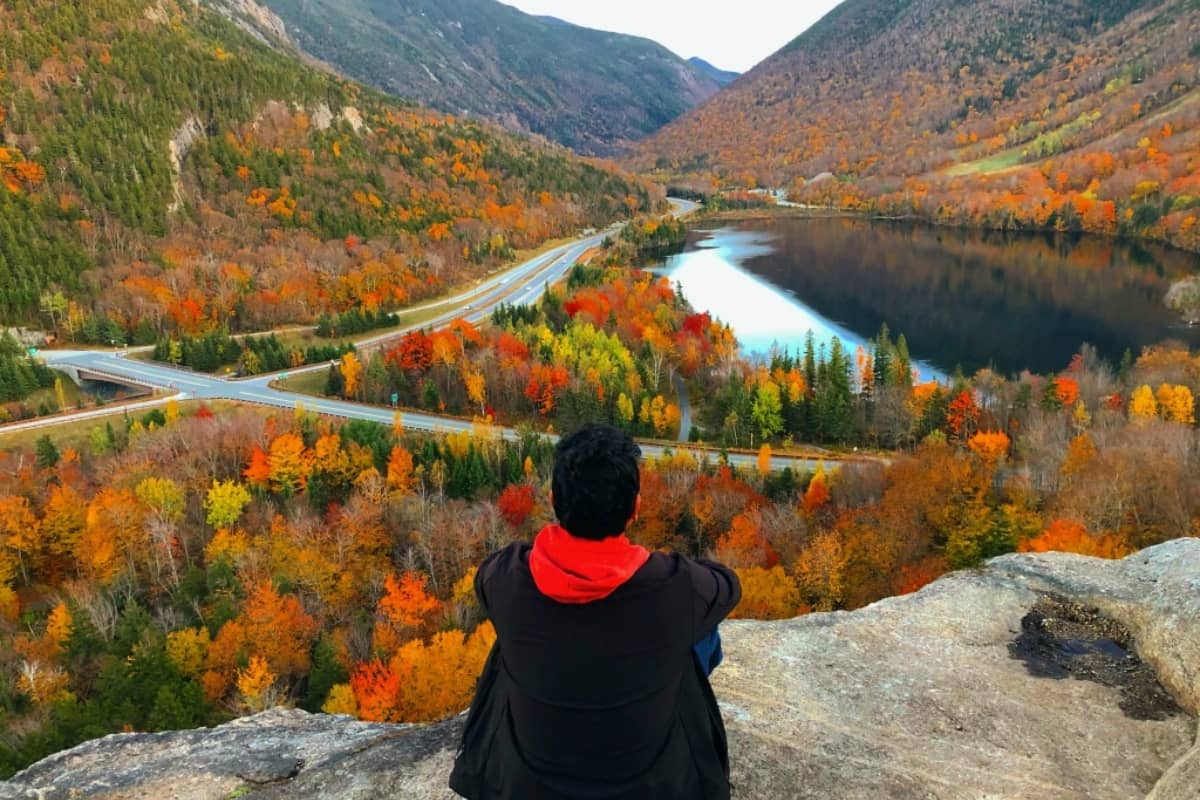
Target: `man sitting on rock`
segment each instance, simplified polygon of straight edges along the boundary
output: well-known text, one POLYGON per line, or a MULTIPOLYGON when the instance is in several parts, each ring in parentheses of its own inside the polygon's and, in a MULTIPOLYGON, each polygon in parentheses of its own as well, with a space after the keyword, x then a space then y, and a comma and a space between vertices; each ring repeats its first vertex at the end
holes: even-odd
POLYGON ((532 544, 517 542, 489 557, 478 571, 474 587, 480 603, 496 628, 497 640, 479 683, 450 780, 452 789, 470 799, 604 800, 729 798, 730 792, 725 730, 707 675, 721 658, 716 626, 740 601, 740 584, 731 569, 711 562, 647 551, 630 543, 624 533, 640 507, 639 449, 628 435, 610 426, 590 425, 563 439, 557 446, 551 498, 559 523, 542 529, 532 544))

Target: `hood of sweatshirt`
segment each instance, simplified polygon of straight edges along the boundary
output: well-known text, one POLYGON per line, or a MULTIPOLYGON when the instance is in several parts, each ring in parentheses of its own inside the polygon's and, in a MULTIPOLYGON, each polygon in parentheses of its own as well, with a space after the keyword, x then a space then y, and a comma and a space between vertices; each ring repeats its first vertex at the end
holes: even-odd
POLYGON ((541 593, 558 602, 574 604, 586 603, 605 598, 630 579, 649 560, 650 552, 644 548, 633 544, 623 535, 598 541, 575 537, 558 525, 549 525, 537 534, 529 558, 529 566, 535 584, 541 593))

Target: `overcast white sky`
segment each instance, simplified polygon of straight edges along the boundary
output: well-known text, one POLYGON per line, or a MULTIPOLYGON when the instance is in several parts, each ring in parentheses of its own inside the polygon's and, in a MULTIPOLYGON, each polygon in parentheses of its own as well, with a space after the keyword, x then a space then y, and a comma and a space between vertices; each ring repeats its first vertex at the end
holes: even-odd
POLYGON ((528 13, 553 16, 587 27, 637 35, 655 40, 685 58, 699 56, 720 68, 744 72, 789 42, 838 4, 841 0, 740 0, 717 2, 713 0, 500 0, 528 13))

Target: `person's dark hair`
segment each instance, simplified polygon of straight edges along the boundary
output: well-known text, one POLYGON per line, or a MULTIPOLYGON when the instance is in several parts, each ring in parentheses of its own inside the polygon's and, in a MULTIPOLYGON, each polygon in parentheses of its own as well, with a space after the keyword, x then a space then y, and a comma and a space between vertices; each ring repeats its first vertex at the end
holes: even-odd
POLYGON ((633 514, 640 487, 639 465, 640 449, 627 433, 608 425, 588 424, 560 440, 556 447, 556 457, 552 477, 553 505, 560 525, 573 536, 595 540, 621 535, 633 514))

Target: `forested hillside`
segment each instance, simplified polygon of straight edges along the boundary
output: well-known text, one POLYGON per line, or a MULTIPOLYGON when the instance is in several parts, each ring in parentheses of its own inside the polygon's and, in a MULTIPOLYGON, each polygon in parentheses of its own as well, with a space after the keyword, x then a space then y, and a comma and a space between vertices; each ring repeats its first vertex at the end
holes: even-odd
POLYGON ((704 187, 760 184, 789 188, 799 201, 996 227, 1052 228, 1138 235, 1200 250, 1200 159, 1200 5, 1194 0, 917 0, 848 0, 802 36, 715 98, 667 128, 640 148, 637 165, 669 179, 690 179, 704 187))
POLYGON ((286 23, 289 35, 305 50, 351 76, 385 90, 454 113, 471 112, 519 130, 535 132, 584 152, 609 154, 622 143, 645 137, 717 91, 729 78, 708 65, 694 65, 647 39, 579 27, 556 19, 532 16, 495 0, 264 0, 286 23))
POLYGON ((206 6, 170 0, 112 0, 75 4, 44 0, 15 0, 0 6, 0 322, 35 322, 77 339, 153 341, 160 333, 227 327, 237 330, 315 319, 324 312, 393 307, 435 291, 553 236, 633 213, 656 203, 650 189, 606 167, 577 160, 560 148, 530 143, 488 126, 409 106, 313 69, 268 46, 206 6))

